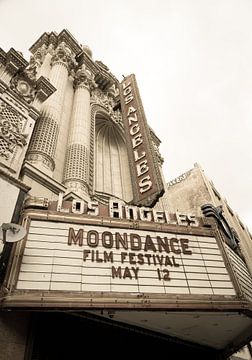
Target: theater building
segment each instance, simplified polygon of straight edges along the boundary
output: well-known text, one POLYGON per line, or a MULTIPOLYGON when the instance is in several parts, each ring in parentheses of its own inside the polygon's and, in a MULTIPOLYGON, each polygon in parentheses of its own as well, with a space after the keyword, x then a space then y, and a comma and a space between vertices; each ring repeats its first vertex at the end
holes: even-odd
POLYGON ((160 140, 147 123, 135 76, 130 74, 120 82, 101 61, 95 61, 89 48, 80 44, 66 29, 59 34, 53 32, 44 34, 30 47, 32 57, 28 63, 20 53, 11 48, 8 52, 0 50, 0 224, 20 224, 27 233, 21 240, 10 242, 13 230, 7 229, 6 240, 1 250, 0 267, 1 290, 0 295, 0 359, 77 359, 88 354, 118 358, 121 354, 129 356, 164 355, 174 358, 215 359, 227 359, 252 339, 252 257, 251 234, 222 198, 198 165, 178 178, 167 183, 162 173, 163 160, 159 152, 160 140))

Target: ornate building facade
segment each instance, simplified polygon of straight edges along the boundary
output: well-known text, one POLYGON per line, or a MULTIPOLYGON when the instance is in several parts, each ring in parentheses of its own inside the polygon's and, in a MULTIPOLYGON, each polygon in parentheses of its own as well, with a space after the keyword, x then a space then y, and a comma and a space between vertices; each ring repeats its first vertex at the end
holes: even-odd
POLYGON ((98 355, 103 355, 106 349, 111 349, 117 341, 123 344, 127 341, 125 352, 132 357, 129 344, 137 348, 136 355, 148 355, 147 339, 160 355, 164 351, 176 352, 178 357, 190 356, 201 359, 225 359, 251 340, 252 332, 252 258, 251 235, 206 177, 199 166, 167 184, 162 173, 163 160, 159 152, 160 140, 148 125, 134 74, 128 76, 120 83, 101 61, 93 61, 91 49, 78 43, 66 29, 59 33, 44 33, 30 48, 32 56, 29 63, 16 50, 0 51, 0 224, 7 224, 1 249, 0 268, 1 294, 0 333, 1 359, 54 359, 77 358, 84 351, 83 340, 91 346, 93 337, 99 338, 98 355), (9 227, 19 223, 26 230, 27 236, 14 243, 9 240, 15 231, 9 227))

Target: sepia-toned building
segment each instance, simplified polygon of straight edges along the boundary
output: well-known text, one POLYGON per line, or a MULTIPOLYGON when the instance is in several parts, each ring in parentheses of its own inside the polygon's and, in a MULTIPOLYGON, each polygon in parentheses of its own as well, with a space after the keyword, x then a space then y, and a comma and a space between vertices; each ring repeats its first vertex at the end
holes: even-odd
POLYGON ((66 29, 60 33, 44 33, 31 47, 31 58, 28 63, 20 53, 12 48, 7 52, 0 50, 0 217, 2 242, 0 252, 0 342, 1 348, 0 359, 79 359, 89 354, 116 358, 121 354, 129 356, 148 356, 151 349, 158 357, 168 353, 170 357, 202 359, 227 359, 252 340, 252 257, 251 234, 208 179, 199 165, 168 184, 162 173, 163 160, 159 150, 160 140, 147 123, 135 76, 131 74, 119 82, 106 65, 93 59, 91 50, 77 41, 66 29))

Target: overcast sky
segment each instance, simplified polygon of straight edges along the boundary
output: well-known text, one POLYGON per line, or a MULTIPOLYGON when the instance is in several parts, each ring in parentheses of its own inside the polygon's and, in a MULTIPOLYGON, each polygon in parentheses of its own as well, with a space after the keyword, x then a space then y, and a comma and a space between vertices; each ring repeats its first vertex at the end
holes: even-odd
POLYGON ((232 209, 237 212, 243 222, 252 230, 252 40, 252 0, 246 0, 71 0, 0 0, 0 46, 7 52, 11 46, 22 53, 29 60, 29 48, 43 32, 60 31, 64 28, 68 29, 77 40, 91 48, 94 60, 101 60, 121 82, 123 76, 135 73, 148 122, 162 141, 161 152, 165 160, 164 173, 168 181, 191 169, 195 162, 199 163, 220 192, 227 200, 232 209))

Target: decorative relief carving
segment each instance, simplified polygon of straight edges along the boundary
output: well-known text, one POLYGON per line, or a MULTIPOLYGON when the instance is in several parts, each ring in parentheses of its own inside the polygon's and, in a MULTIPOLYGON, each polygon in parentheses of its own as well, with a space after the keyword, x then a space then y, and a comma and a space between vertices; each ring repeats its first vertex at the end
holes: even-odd
POLYGON ((74 78, 74 85, 75 89, 79 87, 85 87, 87 88, 91 91, 93 91, 97 86, 94 80, 90 71, 86 69, 84 65, 79 69, 77 70, 75 75, 74 78))
POLYGON ((65 66, 70 70, 73 64, 77 63, 76 62, 74 59, 74 57, 70 49, 70 48, 67 47, 64 42, 61 42, 56 49, 52 58, 51 64, 52 66, 58 63, 63 65, 65 66))
POLYGON ((114 111, 115 102, 114 98, 111 96, 112 92, 105 93, 100 89, 98 88, 94 91, 93 91, 91 99, 91 103, 98 104, 105 108, 113 122, 120 125, 123 128, 122 117, 121 113, 119 109, 115 110, 114 111))
POLYGON ((35 87, 34 89, 35 84, 31 84, 21 75, 17 75, 11 79, 10 88, 16 93, 20 96, 28 103, 32 103, 35 97, 35 87))
POLYGON ((14 109, 10 105, 0 102, 0 156, 1 156, 8 160, 14 152, 17 146, 23 147, 27 144, 27 140, 28 134, 22 133, 22 129, 24 125, 25 118, 22 116, 14 109))
POLYGON ((38 70, 42 64, 47 53, 47 48, 45 44, 43 44, 35 53, 35 54, 30 57, 30 59, 29 66, 26 68, 25 72, 30 79, 34 81, 36 81, 36 77, 38 70))
POLYGON ((41 66, 48 51, 46 44, 42 44, 42 46, 35 52, 33 56, 31 56, 30 63, 31 64, 36 64, 37 67, 41 66))

